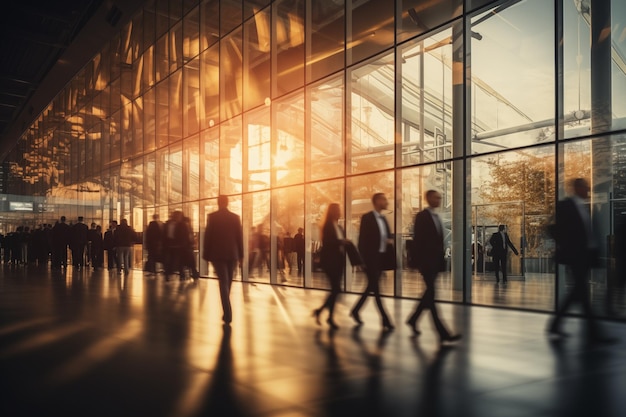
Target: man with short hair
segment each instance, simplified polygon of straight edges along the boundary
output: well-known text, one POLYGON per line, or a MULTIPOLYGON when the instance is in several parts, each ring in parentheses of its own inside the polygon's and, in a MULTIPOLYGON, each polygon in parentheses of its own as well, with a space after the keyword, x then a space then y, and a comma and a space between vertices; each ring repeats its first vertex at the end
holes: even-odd
POLYGON ((218 198, 218 211, 209 214, 204 238, 203 253, 203 259, 211 263, 219 279, 220 294, 223 311, 223 321, 227 326, 232 322, 232 310, 229 297, 232 282, 237 263, 241 264, 243 257, 243 237, 240 217, 228 210, 228 197, 221 194, 218 198))
POLYGON ((520 255, 511 241, 506 230, 506 225, 499 225, 498 232, 492 234, 489 242, 492 247, 491 254, 493 260, 496 280, 496 284, 500 282, 500 277, 499 272, 502 271, 503 283, 507 284, 507 277, 508 251, 509 247, 516 255, 520 255))
POLYGON ((385 269, 384 260, 388 250, 390 250, 389 246, 393 244, 392 235, 387 221, 382 211, 387 209, 388 205, 388 201, 384 193, 375 193, 372 198, 373 210, 363 215, 361 219, 358 243, 358 247, 365 265, 365 270, 367 277, 367 285, 359 300, 353 308, 350 314, 359 326, 363 323, 359 314, 360 310, 370 294, 373 295, 381 317, 383 330, 390 331, 395 329, 384 308, 380 294, 379 282, 383 269, 385 269))
POLYGON ((434 324, 439 336, 440 344, 461 340, 461 334, 451 335, 440 319, 435 302, 435 282, 438 274, 446 269, 444 245, 444 228, 436 209, 441 206, 442 196, 437 190, 428 190, 425 195, 428 207, 417 214, 414 221, 412 266, 418 269, 426 285, 426 289, 414 312, 407 321, 415 336, 419 336, 420 332, 417 327, 417 322, 424 309, 430 310, 434 324))

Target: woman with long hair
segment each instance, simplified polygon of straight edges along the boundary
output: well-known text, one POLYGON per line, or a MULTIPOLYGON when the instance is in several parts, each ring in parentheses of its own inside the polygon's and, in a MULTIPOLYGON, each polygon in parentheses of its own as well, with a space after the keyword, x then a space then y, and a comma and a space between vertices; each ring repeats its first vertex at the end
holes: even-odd
POLYGON ((345 265, 345 259, 344 246, 346 242, 344 230, 339 226, 338 221, 341 215, 341 210, 339 204, 333 203, 328 206, 325 220, 322 227, 322 247, 320 253, 320 264, 329 279, 331 290, 327 298, 321 307, 312 311, 318 325, 320 324, 320 314, 327 307, 329 314, 327 322, 334 331, 339 328, 333 319, 334 308, 338 296, 341 291, 341 281, 345 265))

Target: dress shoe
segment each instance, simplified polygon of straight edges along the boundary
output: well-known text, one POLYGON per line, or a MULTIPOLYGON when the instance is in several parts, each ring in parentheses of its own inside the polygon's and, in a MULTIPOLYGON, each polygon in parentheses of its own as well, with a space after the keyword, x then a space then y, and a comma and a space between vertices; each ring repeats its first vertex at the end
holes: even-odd
POLYGON ((354 311, 353 310, 350 314, 350 315, 359 326, 363 324, 363 322, 360 317, 358 312, 354 311))
POLYGON ((312 316, 315 318, 317 325, 321 325, 320 316, 321 310, 319 309, 315 309, 314 311, 313 309, 312 316))
POLYGON ((440 345, 442 345, 446 343, 451 343, 459 341, 462 337, 460 334, 457 334, 453 335, 448 335, 440 339, 440 345))
POLYGON ((406 323, 411 329, 413 333, 414 336, 418 336, 422 333, 417 329, 417 320, 413 320, 409 319, 406 323))
POLYGON ((396 328, 395 327, 389 320, 385 320, 382 325, 383 329, 383 331, 392 331, 396 328))
POLYGON ((329 318, 327 321, 328 324, 332 330, 338 330, 339 328, 339 327, 333 320, 329 318))

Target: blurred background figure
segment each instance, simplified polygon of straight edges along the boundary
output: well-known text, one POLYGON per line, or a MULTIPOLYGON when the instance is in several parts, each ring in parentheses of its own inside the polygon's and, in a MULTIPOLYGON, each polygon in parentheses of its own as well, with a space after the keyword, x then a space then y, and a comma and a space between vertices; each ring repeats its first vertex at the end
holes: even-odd
POLYGON ((302 275, 303 265, 304 265, 305 245, 304 234, 303 236, 304 228, 298 228, 297 233, 293 238, 293 248, 296 253, 296 257, 298 273, 298 277, 302 275))
POLYGON ((496 280, 496 284, 500 282, 500 270, 502 273, 503 283, 507 284, 507 268, 509 252, 508 254, 509 247, 517 256, 519 254, 509 237, 505 225, 499 225, 497 232, 493 233, 489 241, 492 247, 491 253, 493 260, 496 280))
POLYGON ((121 274, 122 270, 127 275, 132 267, 132 248, 136 240, 136 235, 134 230, 128 223, 127 219, 122 219, 114 234, 114 242, 117 258, 118 273, 121 274))
POLYGON ((573 195, 563 200, 558 202, 556 209, 556 223, 551 230, 556 242, 556 261, 566 266, 573 282, 573 287, 562 303, 558 307, 554 318, 549 326, 548 331, 551 336, 562 337, 567 335, 562 330, 562 323, 564 315, 574 303, 580 303, 588 325, 588 340, 593 341, 602 341, 591 307, 588 277, 590 269, 598 263, 598 243, 592 229, 592 224, 588 206, 586 202, 589 196, 590 188, 586 179, 578 178, 572 182, 573 195))
POLYGON ((341 215, 341 210, 339 204, 333 203, 328 206, 325 219, 321 229, 322 239, 322 246, 320 256, 321 266, 328 277, 331 289, 330 292, 322 306, 314 310, 313 314, 318 325, 320 324, 320 314, 324 309, 328 309, 328 317, 327 322, 331 329, 339 329, 333 318, 335 305, 337 299, 341 291, 341 280, 345 266, 345 254, 344 250, 345 238, 345 231, 339 226, 338 221, 341 215))
POLYGON ((103 240, 103 248, 107 253, 107 270, 111 271, 117 268, 117 258, 115 248, 115 240, 114 238, 117 227, 117 221, 115 220, 110 221, 108 230, 105 232, 103 240))
POLYGON ((159 214, 154 214, 152 219, 147 228, 145 234, 145 245, 147 252, 147 259, 143 270, 150 274, 157 274, 156 264, 161 261, 163 242, 163 225, 159 220, 159 214))
POLYGON ((80 269, 84 266, 85 255, 85 251, 88 241, 88 226, 83 221, 83 217, 79 216, 76 223, 71 227, 70 238, 70 248, 72 252, 72 265, 80 269))

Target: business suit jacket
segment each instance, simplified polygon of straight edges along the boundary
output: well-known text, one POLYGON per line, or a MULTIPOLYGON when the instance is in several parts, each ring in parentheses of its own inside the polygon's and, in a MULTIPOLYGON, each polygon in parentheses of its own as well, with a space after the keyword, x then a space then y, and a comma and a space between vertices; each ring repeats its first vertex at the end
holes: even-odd
MULTIPOLYGON (((358 245, 358 249, 366 267, 382 270, 383 265, 382 264, 383 260, 380 255, 381 235, 374 211, 370 211, 362 216, 360 226, 358 245)), ((387 231, 387 236, 391 238, 390 228, 383 216, 387 231)))
POLYGON ((431 214, 426 208, 415 216, 413 235, 413 264, 412 266, 416 268, 425 276, 430 275, 434 275, 446 269, 444 246, 443 233, 439 233, 431 214))
POLYGON ((507 233, 503 234, 505 235, 506 248, 504 245, 501 233, 497 232, 493 233, 489 241, 492 246, 491 253, 493 258, 501 258, 506 257, 508 249, 509 247, 517 256, 518 252, 517 250, 511 241, 507 233))
POLYGON ((343 269, 345 265, 345 259, 342 241, 337 236, 335 228, 332 222, 326 222, 323 227, 322 231, 323 235, 322 242, 322 247, 320 253, 320 264, 325 271, 329 273, 340 273, 343 269))
POLYGON ((236 261, 243 258, 243 240, 241 223, 239 216, 226 209, 221 209, 208 215, 208 222, 205 231, 203 253, 203 259, 210 262, 219 261, 236 261))
POLYGON ((584 221, 580 214, 575 202, 572 198, 568 198, 557 203, 556 212, 555 238, 556 244, 556 262, 568 265, 580 264, 582 262, 595 263, 595 254, 591 253, 589 249, 589 238, 584 221))

